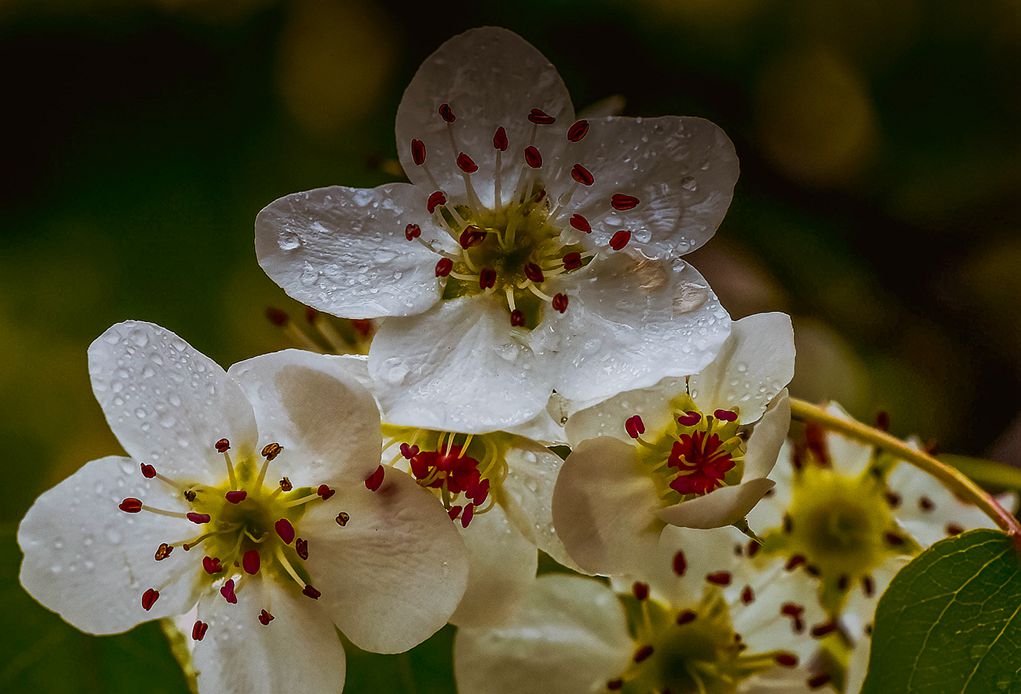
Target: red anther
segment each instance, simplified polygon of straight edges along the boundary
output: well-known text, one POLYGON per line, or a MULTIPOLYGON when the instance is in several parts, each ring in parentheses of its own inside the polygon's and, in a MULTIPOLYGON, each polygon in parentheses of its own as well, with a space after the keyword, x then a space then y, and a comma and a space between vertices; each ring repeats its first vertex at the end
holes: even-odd
POLYGON ((280 489, 284 492, 288 492, 293 489, 293 485, 289 479, 289 478, 285 476, 278 482, 280 489))
POLYGON ((441 258, 437 263, 435 269, 435 275, 438 277, 448 277, 453 268, 453 261, 448 258, 441 258))
POLYGON ((556 119, 539 108, 532 108, 528 116, 529 121, 535 124, 546 125, 553 124, 556 119))
POLYGON ((693 622, 697 617, 697 613, 690 609, 685 609, 679 613, 675 621, 677 625, 682 626, 693 622))
POLYGON ((714 415, 718 420, 730 422, 736 421, 738 417, 737 413, 731 410, 719 409, 714 410, 714 415))
POLYGON ((230 441, 226 438, 222 438, 215 442, 214 446, 216 451, 220 453, 224 453, 230 449, 230 441))
POLYGON ((955 523, 950 523, 945 526, 945 531, 948 536, 955 536, 960 534, 964 532, 964 528, 960 525, 955 523))
POLYGON ((837 627, 836 623, 832 622, 826 622, 813 626, 810 632, 811 636, 815 638, 821 638, 835 631, 837 627))
POLYGON ((350 519, 350 515, 346 512, 341 511, 335 518, 335 522, 341 527, 346 527, 346 526, 350 519))
POLYGON ((150 479, 156 476, 156 469, 151 464, 140 464, 141 473, 145 478, 150 479))
POLYGON ((636 664, 644 661, 653 655, 654 651, 654 647, 651 645, 643 645, 633 654, 633 660, 636 664))
POLYGON ((268 321, 272 324, 279 327, 286 325, 290 321, 288 314, 282 310, 272 307, 265 308, 265 315, 268 321))
POLYGON ((518 309, 514 309, 516 310, 511 311, 510 318, 512 327, 521 327, 525 325, 525 317, 522 311, 518 309))
POLYGON ((618 691, 622 689, 624 685, 624 681, 620 677, 615 679, 609 680, 606 684, 606 688, 611 691, 618 691))
POLYGON ((247 491, 243 490, 233 490, 225 493, 225 499, 229 502, 233 504, 237 504, 243 501, 247 498, 247 491))
POLYGON ((586 218, 579 214, 573 214, 569 220, 569 224, 574 228, 585 233, 590 233, 592 229, 590 224, 586 218))
POLYGON ((411 150, 413 161, 416 165, 420 166, 424 164, 426 159, 426 148, 424 142, 418 139, 411 139, 411 150))
POLYGON ((787 653, 779 653, 774 657, 774 661, 779 665, 786 667, 796 667, 799 661, 795 654, 787 653))
POLYGON ((902 497, 895 492, 891 491, 884 492, 884 497, 888 504, 893 508, 897 508, 901 505, 902 501, 902 497))
POLYGON ((261 609, 258 619, 261 624, 265 626, 269 624, 275 617, 265 609, 261 609))
POLYGON ((726 586, 730 585, 732 578, 732 573, 725 571, 711 573, 706 575, 705 579, 710 583, 721 586, 726 586))
POLYGON ((622 211, 626 211, 634 209, 639 203, 638 198, 630 195, 620 194, 614 194, 611 198, 611 205, 615 210, 622 211))
POLYGON ((223 570, 220 559, 208 556, 204 556, 202 560, 203 569, 207 572, 206 573, 211 575, 219 573, 223 570))
POLYGON ((475 225, 470 225, 465 227, 459 237, 459 244, 463 249, 468 249, 485 241, 487 236, 487 232, 481 228, 475 225))
POLYGON ((900 546, 905 543, 905 539, 901 536, 896 533, 892 532, 885 532, 884 537, 885 541, 892 546, 900 546))
POLYGON ((785 568, 788 571, 792 571, 802 565, 806 563, 806 557, 800 554, 796 554, 791 557, 786 563, 785 568))
POLYGON ((700 413, 695 411, 688 411, 686 414, 682 415, 677 418, 678 423, 684 426, 694 426, 698 424, 702 417, 700 413))
POLYGON ((288 519, 282 518, 275 521, 274 528, 277 534, 284 543, 288 545, 292 542, 295 536, 295 530, 291 522, 288 519))
POLYGON ((751 587, 746 585, 743 589, 741 595, 741 600, 743 604, 747 605, 752 603, 755 599, 755 595, 754 591, 751 587))
POLYGON ((127 513, 137 513, 141 511, 143 507, 141 500, 129 497, 124 499, 119 505, 119 509, 127 513))
POLYGON ((677 551, 673 558, 672 565, 674 573, 678 576, 684 576, 687 569, 687 562, 683 551, 677 551))
POLYGON ((198 524, 202 524, 209 523, 211 519, 211 515, 207 514, 192 512, 186 514, 187 519, 193 523, 198 524))
POLYGON ((785 616, 800 618, 804 612, 804 607, 798 604, 790 602, 786 602, 781 606, 780 613, 785 616))
POLYGON ((303 560, 308 560, 308 540, 301 538, 297 538, 295 541, 295 549, 298 556, 303 560))
POLYGON ((253 549, 254 550, 247 550, 242 557, 242 566, 246 573, 252 575, 257 574, 261 565, 261 558, 259 552, 253 549))
POLYGON ((373 473, 364 480, 365 487, 371 491, 377 491, 380 487, 384 479, 385 473, 385 468, 380 464, 373 473))
POLYGON ((571 174, 573 179, 580 184, 587 186, 591 186, 594 182, 594 178, 590 171, 580 164, 576 164, 572 167, 571 174))
POLYGON ((208 628, 208 624, 203 622, 200 620, 196 620, 191 633, 192 639, 196 641, 201 641, 205 635, 208 628))
POLYGON ((456 162, 457 166, 465 173, 471 174, 478 170, 478 166, 470 156, 463 152, 462 152, 457 155, 456 162))
POLYGON ((325 501, 332 497, 336 493, 334 489, 325 484, 321 484, 316 490, 316 494, 322 498, 325 501))
POLYGON ((430 214, 434 212, 437 207, 441 205, 445 205, 447 201, 445 194, 441 191, 436 191, 429 195, 427 202, 427 209, 430 214))
POLYGON ((474 516, 475 508, 475 504, 467 504, 464 509, 461 515, 460 521, 462 528, 467 528, 471 522, 474 516))
POLYGON ((619 230, 614 233, 609 242, 609 247, 616 251, 622 250, 629 242, 631 238, 631 230, 619 230))
POLYGON ((494 132, 493 143, 494 148, 501 151, 507 151, 509 144, 508 136, 504 127, 501 126, 494 132))
POLYGON ((352 319, 350 322, 352 327, 361 337, 365 338, 369 337, 373 333, 374 327, 373 321, 370 319, 352 319))
POLYGON ((927 497, 924 496, 919 498, 918 503, 920 510, 927 512, 931 511, 936 507, 933 501, 927 497))
POLYGON ((400 450, 401 454, 404 458, 409 460, 419 454, 420 448, 416 445, 411 445, 407 443, 402 443, 400 446, 400 450))
POLYGON ((538 168, 542 166, 542 157, 538 149, 533 146, 527 146, 524 151, 524 157, 527 165, 533 168, 538 168))
POLYGON ((448 516, 452 521, 457 519, 460 514, 462 510, 462 506, 456 505, 448 509, 448 516))
POLYGON ((807 684, 810 689, 817 689, 822 687, 831 681, 831 675, 823 673, 812 677, 807 680, 807 684))
POLYGON ((876 416, 875 427, 883 431, 888 431, 890 426, 890 416, 888 412, 884 411, 879 411, 876 416))
POLYGON ((589 130, 589 122, 586 120, 578 120, 567 130, 567 139, 572 142, 578 142, 585 137, 589 130))
POLYGON ((452 109, 449 104, 443 103, 438 107, 438 112, 441 117, 445 122, 450 123, 454 122, 456 119, 455 115, 452 109))
POLYGON ((237 597, 235 591, 235 581, 232 579, 228 579, 219 590, 222 597, 230 604, 237 604, 237 597))
POLYGON ((261 450, 261 455, 268 461, 274 460, 283 451, 283 447, 278 442, 272 442, 265 445, 261 450))
POLYGON ((650 586, 646 583, 637 581, 632 584, 632 592, 635 598, 640 601, 646 600, 649 596, 650 586))
POLYGON ((630 437, 636 439, 645 432, 645 425, 640 415, 634 415, 625 420, 625 429, 630 437))
POLYGON ((480 271, 479 282, 480 289, 485 290, 494 287, 497 278, 496 271, 491 268, 484 268, 480 271))
POLYGON ((151 610, 151 609, 160 596, 160 592, 153 588, 148 588, 143 594, 141 598, 141 606, 147 611, 151 610))
POLYGON ((530 262, 525 264, 524 268, 523 268, 526 278, 535 283, 542 283, 545 279, 544 274, 540 266, 534 262, 530 262))
POLYGON ((570 271, 577 269, 581 266, 581 256, 580 252, 569 252, 562 258, 563 265, 565 270, 570 271))
POLYGON ((407 224, 405 231, 405 236, 408 241, 411 241, 421 236, 421 229, 420 225, 416 224, 407 224))
POLYGON ((566 294, 558 293, 554 295, 552 302, 552 307, 560 313, 566 312, 569 302, 569 298, 566 294))
POLYGON ((748 557, 752 557, 756 556, 761 549, 761 545, 757 542, 751 539, 748 543, 745 551, 748 557))
POLYGON ((318 600, 321 596, 321 592, 316 589, 310 584, 306 584, 302 591, 303 594, 312 599, 318 600))
POLYGON ((161 561, 165 559, 170 556, 174 548, 173 546, 166 543, 161 543, 157 549, 154 554, 154 559, 157 561, 161 561))

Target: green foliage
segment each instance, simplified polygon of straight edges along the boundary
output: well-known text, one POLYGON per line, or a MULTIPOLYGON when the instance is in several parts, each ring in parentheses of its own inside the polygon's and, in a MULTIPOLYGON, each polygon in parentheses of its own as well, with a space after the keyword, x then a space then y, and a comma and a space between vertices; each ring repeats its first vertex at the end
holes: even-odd
POLYGON ((949 694, 988 694, 998 692, 1021 693, 1021 556, 1015 543, 1001 531, 977 530, 939 542, 917 558, 896 576, 879 604, 872 645, 870 669, 862 694, 904 693, 949 694))

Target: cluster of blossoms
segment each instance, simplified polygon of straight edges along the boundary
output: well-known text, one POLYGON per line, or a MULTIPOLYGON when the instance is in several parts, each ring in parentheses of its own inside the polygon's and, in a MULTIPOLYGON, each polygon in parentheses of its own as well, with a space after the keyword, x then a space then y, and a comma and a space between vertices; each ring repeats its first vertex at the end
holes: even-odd
POLYGON ((681 257, 709 240, 729 205, 739 169, 732 145, 715 125, 697 118, 578 118, 558 72, 532 47, 509 31, 487 28, 467 32, 442 45, 417 72, 397 111, 397 147, 409 181, 363 190, 333 186, 283 197, 261 211, 255 225, 260 265, 289 295, 308 305, 314 340, 277 311, 268 316, 307 349, 264 354, 224 370, 172 333, 151 323, 127 322, 110 327, 88 350, 93 388, 111 427, 129 456, 94 460, 38 499, 19 528, 22 586, 74 626, 95 634, 119 633, 145 620, 175 616, 189 640, 201 692, 340 691, 346 663, 337 630, 359 648, 387 654, 411 649, 449 622, 458 626, 454 667, 462 692, 791 692, 854 684, 864 663, 833 669, 833 643, 864 644, 876 598, 897 568, 938 536, 982 524, 982 518, 919 473, 851 442, 815 435, 808 447, 785 447, 791 412, 786 388, 794 373, 793 331, 786 314, 757 314, 732 323, 703 278, 681 257), (536 574, 540 550, 579 575, 536 574), (350 320, 343 336, 319 312, 350 320))

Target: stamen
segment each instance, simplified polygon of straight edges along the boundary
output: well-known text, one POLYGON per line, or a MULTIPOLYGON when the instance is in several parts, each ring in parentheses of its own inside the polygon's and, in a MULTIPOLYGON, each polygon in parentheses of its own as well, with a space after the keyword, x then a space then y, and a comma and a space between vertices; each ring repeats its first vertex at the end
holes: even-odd
POLYGON ((435 275, 438 277, 446 277, 451 274, 453 267, 453 261, 448 258, 441 258, 437 263, 435 269, 435 275))
POLYGON ((582 263, 581 252, 570 252, 565 254, 562 261, 564 269, 567 271, 571 271, 580 268, 582 263))
POLYGON ((208 628, 208 624, 203 622, 200 620, 196 620, 191 633, 192 639, 196 641, 201 641, 204 637, 208 628))
POLYGON ((460 522, 463 528, 467 528, 473 519, 475 511, 475 504, 467 504, 464 509, 461 515, 460 522))
POLYGON ((235 589, 235 583, 234 579, 228 579, 220 589, 219 591, 222 597, 230 604, 236 604, 238 602, 235 589))
POLYGON ((265 609, 262 609, 258 617, 259 622, 266 627, 275 617, 265 609))
POLYGON ((295 530, 290 521, 284 518, 280 518, 274 525, 274 528, 277 534, 283 542, 287 545, 291 544, 295 536, 295 530))
POLYGON ((470 156, 463 152, 462 152, 457 155, 456 163, 459 169, 465 173, 470 174, 475 172, 478 170, 478 166, 470 156))
POLYGON ((499 126, 494 134, 493 141, 493 145, 495 149, 502 152, 507 150, 509 145, 508 137, 504 126, 499 126))
POLYGON ((813 638, 821 638, 834 632, 837 628, 836 622, 826 622, 824 623, 813 626, 810 633, 813 638))
POLYGON ((452 109, 449 104, 443 103, 438 107, 438 112, 442 119, 447 123, 452 123, 457 119, 452 109))
POLYGON ((793 668, 797 666, 799 661, 798 658, 795 654, 787 653, 779 653, 774 657, 774 661, 780 666, 793 668))
POLYGON ((245 571, 247 573, 251 575, 257 574, 261 565, 261 559, 258 550, 247 550, 242 557, 242 567, 245 571))
POLYGON ((553 296, 551 304, 553 308, 560 313, 565 313, 568 307, 569 298, 566 294, 558 293, 553 296))
POLYGON ((160 592, 154 588, 148 588, 143 594, 141 598, 141 604, 144 610, 149 611, 153 606, 160 596, 160 592))
POLYGON ((459 515, 462 511, 462 505, 453 505, 448 511, 448 517, 453 521, 457 519, 459 515))
POLYGON ((511 311, 510 318, 512 327, 521 327, 525 325, 525 318, 523 312, 520 310, 516 309, 511 311))
POLYGON ((574 180, 580 184, 587 186, 591 186, 594 182, 594 178, 590 171, 580 164, 575 164, 572 168, 571 175, 574 180))
POLYGON ((619 230, 614 233, 609 242, 609 247, 616 251, 622 250, 629 242, 631 238, 631 230, 619 230))
POLYGON ((831 676, 828 674, 823 673, 812 677, 807 680, 807 684, 810 689, 817 689, 822 687, 830 682, 831 676))
POLYGON ((207 574, 212 575, 222 572, 223 568, 220 559, 208 556, 204 556, 202 560, 203 569, 205 570, 207 574))
POLYGON ((492 288, 495 286, 497 276, 495 270, 491 268, 484 268, 480 271, 479 278, 479 283, 480 289, 485 290, 492 288))
POLYGON ((732 422, 737 420, 738 414, 731 410, 719 409, 714 410, 714 416, 718 419, 722 421, 732 422))
POLYGON ((124 499, 119 505, 119 509, 127 513, 137 513, 141 511, 143 507, 141 500, 129 497, 124 499))
POLYGON ((321 592, 319 591, 309 584, 306 584, 302 591, 303 594, 312 599, 318 600, 321 596, 321 592))
POLYGON ((681 578, 685 575, 687 568, 687 562, 683 551, 677 551, 674 556, 672 564, 674 573, 681 578))
POLYGON ((417 445, 411 445, 405 442, 400 445, 400 450, 401 454, 404 458, 409 460, 413 458, 419 454, 420 450, 417 445))
POLYGON ((637 581, 632 584, 632 592, 635 598, 641 602, 649 598, 650 587, 647 583, 637 581))
MULTIPOLYGON (((199 513, 195 512, 190 512, 185 514, 186 518, 193 523, 198 524, 202 524, 209 523, 212 517, 208 514, 199 513)), ((146 510, 154 511, 151 508, 146 510)))
POLYGON ((528 116, 528 120, 534 124, 541 125, 546 125, 553 124, 556 119, 552 116, 537 108, 532 108, 528 116))
POLYGON ((342 527, 346 526, 350 519, 350 515, 346 512, 339 512, 335 519, 337 524, 342 527))
POLYGON ((446 204, 447 200, 445 194, 441 191, 435 191, 434 193, 430 194, 427 200, 427 209, 430 214, 432 214, 438 206, 446 204))
POLYGON ((161 561, 169 557, 173 550, 173 546, 166 543, 161 543, 155 552, 154 557, 156 561, 161 561))
POLYGON ((421 229, 420 225, 416 224, 407 224, 405 231, 405 236, 408 241, 411 241, 421 236, 421 229))
POLYGON ((696 612, 690 609, 685 609, 679 613, 675 621, 676 625, 683 626, 696 620, 697 616, 696 612))
POLYGON ((634 415, 625 421, 625 430, 631 438, 638 439, 640 435, 645 433, 645 425, 640 415, 634 415))
POLYGON ((301 538, 297 538, 295 542, 295 550, 298 556, 303 560, 308 560, 308 540, 301 538))
POLYGON ((230 487, 233 489, 237 488, 237 480, 236 475, 229 452, 230 446, 230 441, 224 437, 215 442, 214 446, 217 452, 223 454, 227 469, 230 487))
POLYGON ((527 146, 524 151, 524 158, 527 165, 534 169, 540 168, 542 165, 542 157, 538 149, 533 146, 527 146))
POLYGON ((640 663, 652 656, 655 650, 653 646, 648 644, 640 647, 633 655, 633 661, 636 663, 640 663))
POLYGON ((524 265, 523 271, 526 277, 533 282, 542 283, 545 279, 542 269, 535 262, 529 262, 524 265))
POLYGON ((142 474, 145 478, 150 479, 156 476, 156 472, 155 467, 149 464, 144 464, 144 463, 140 465, 140 469, 142 474))
POLYGON ((732 580, 731 572, 725 571, 711 573, 706 575, 705 580, 710 583, 720 586, 729 586, 732 580))
POLYGON ((702 417, 700 413, 695 411, 689 411, 684 415, 678 417, 677 420, 682 426, 696 426, 702 417))
POLYGON ((332 497, 336 492, 334 489, 325 484, 321 484, 316 491, 316 495, 322 498, 323 501, 325 501, 332 497))
POLYGON ((426 160, 426 148, 424 142, 418 139, 411 139, 411 150, 413 161, 418 167, 424 164, 426 160))
POLYGON ((592 229, 590 224, 586 218, 579 214, 574 214, 570 217, 569 222, 570 226, 584 233, 591 233, 592 229))
POLYGON ((634 209, 639 203, 638 198, 630 195, 620 194, 614 194, 611 198, 611 205, 615 210, 622 211, 628 211, 634 209))
POLYGON ((588 132, 590 126, 588 120, 578 120, 567 130, 567 139, 571 142, 578 142, 584 138, 588 132))
POLYGON ((365 479, 364 483, 367 489, 374 492, 379 489, 384 479, 385 471, 383 466, 379 465, 375 471, 367 478, 365 479))
POLYGON ((484 242, 487 236, 487 232, 476 225, 468 225, 461 233, 458 240, 460 247, 466 250, 472 247, 480 244, 484 242))
POLYGON ((243 490, 237 490, 235 491, 229 491, 225 493, 225 499, 229 502, 233 504, 237 504, 243 501, 247 498, 247 491, 243 490))

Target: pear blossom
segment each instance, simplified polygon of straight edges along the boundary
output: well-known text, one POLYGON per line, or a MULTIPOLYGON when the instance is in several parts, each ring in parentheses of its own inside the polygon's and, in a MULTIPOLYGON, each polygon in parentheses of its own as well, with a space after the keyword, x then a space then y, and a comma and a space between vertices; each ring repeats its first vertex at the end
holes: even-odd
POLYGON ((760 570, 748 561, 748 539, 732 526, 707 530, 671 527, 664 530, 657 545, 628 579, 615 580, 612 587, 593 578, 549 573, 538 577, 519 610, 500 626, 458 629, 453 655, 458 689, 463 694, 579 694, 599 692, 642 694, 649 692, 806 692, 823 686, 828 678, 809 667, 819 636, 832 629, 812 592, 807 576, 785 572, 781 561, 760 570))
POLYGON ((569 416, 565 431, 574 448, 562 467, 556 485, 553 508, 555 527, 571 558, 587 572, 606 574, 626 573, 655 547, 665 526, 709 528, 738 523, 774 484, 767 478, 789 429, 790 411, 786 388, 794 373, 794 344, 790 317, 781 313, 766 313, 739 319, 715 360, 702 371, 689 377, 665 379, 653 387, 626 392, 569 416))
POLYGON ((732 144, 718 127, 700 118, 576 118, 569 94, 554 67, 532 46, 504 28, 479 28, 450 39, 423 63, 408 87, 397 112, 396 131, 399 158, 411 183, 389 183, 373 189, 326 187, 282 197, 261 211, 256 222, 256 248, 261 267, 293 298, 345 319, 384 318, 369 352, 369 367, 390 422, 475 433, 504 429, 530 419, 545 406, 553 390, 578 402, 605 399, 627 388, 651 386, 663 378, 696 372, 710 361, 728 334, 730 319, 701 275, 680 257, 710 239, 730 203, 739 168, 732 144))
POLYGON ((435 499, 401 471, 380 468, 380 417, 371 394, 341 369, 331 369, 328 358, 295 351, 264 355, 223 369, 168 330, 149 323, 127 322, 110 327, 89 349, 89 368, 95 394, 114 432, 131 457, 111 456, 92 461, 38 499, 19 526, 18 541, 24 553, 19 580, 31 596, 81 630, 95 634, 120 633, 142 622, 197 611, 186 633, 194 643, 194 663, 201 692, 340 691, 345 677, 345 659, 337 628, 362 649, 387 653, 410 649, 444 625, 465 591, 467 566, 463 544, 435 499))

